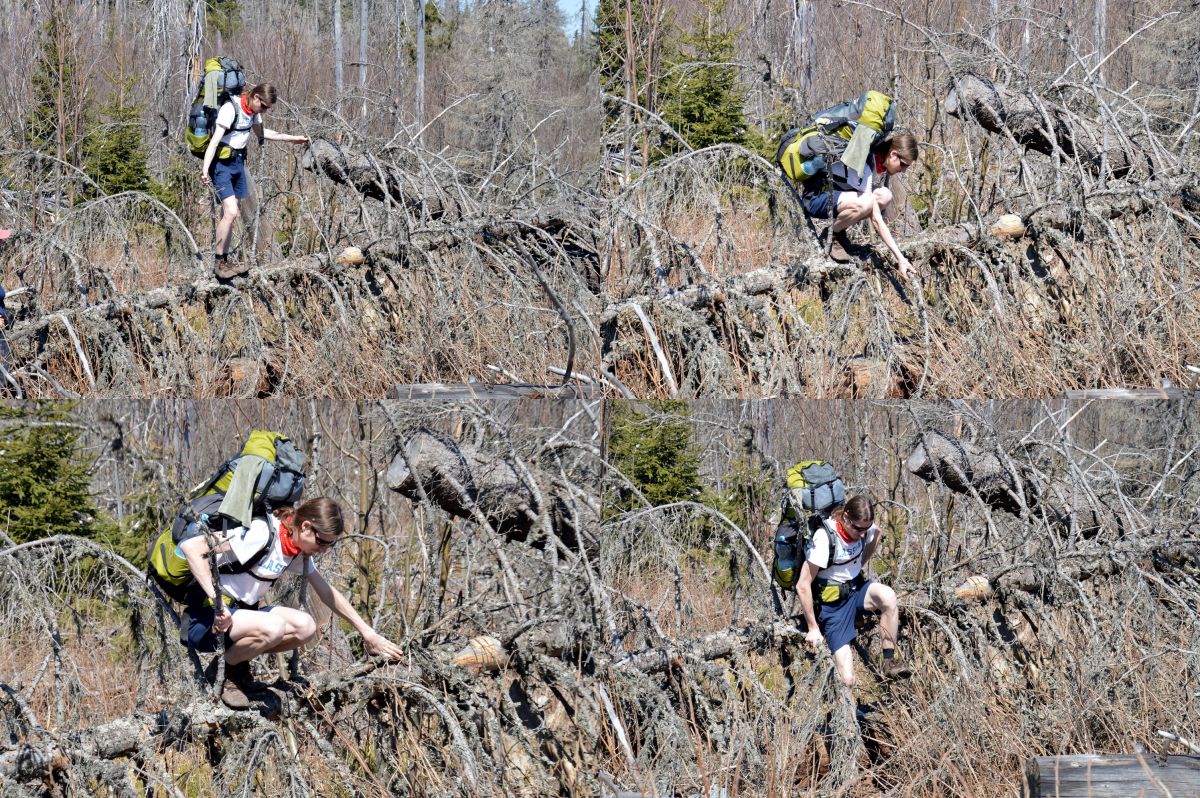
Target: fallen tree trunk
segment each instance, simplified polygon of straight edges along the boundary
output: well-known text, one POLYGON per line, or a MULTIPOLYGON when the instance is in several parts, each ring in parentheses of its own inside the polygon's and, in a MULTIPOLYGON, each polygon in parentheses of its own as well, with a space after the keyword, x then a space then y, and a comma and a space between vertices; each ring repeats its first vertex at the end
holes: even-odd
POLYGON ((369 156, 351 152, 325 139, 314 140, 305 152, 301 164, 306 170, 323 175, 337 183, 348 186, 363 195, 378 200, 395 202, 411 210, 419 211, 424 207, 432 218, 438 218, 457 208, 441 197, 424 197, 412 177, 392 164, 379 161, 369 156))
POLYGON ((1098 129, 1098 124, 1081 119, 1063 107, 1045 101, 1028 92, 1020 94, 973 73, 968 73, 954 81, 944 100, 944 108, 948 114, 964 120, 973 120, 990 132, 1010 135, 1022 146, 1052 156, 1056 150, 1068 157, 1077 157, 1094 174, 1099 174, 1104 163, 1117 178, 1129 172, 1133 155, 1108 136, 1102 141, 1086 138, 1080 131, 1098 129))
POLYGON ((1076 755, 1037 757, 1027 762, 1023 795, 1027 798, 1121 798, 1136 795, 1200 795, 1200 757, 1194 756, 1114 755, 1080 754, 1076 755))
POLYGON ((927 482, 939 481, 952 491, 962 494, 977 494, 988 506, 1020 517, 1023 504, 1031 513, 1040 514, 1063 529, 1070 526, 1072 514, 1079 531, 1085 536, 1092 535, 1108 522, 1120 525, 1120 518, 1113 509, 1080 496, 1069 484, 1062 480, 1047 479, 1033 469, 1014 465, 1010 470, 999 455, 984 451, 970 443, 935 430, 924 434, 918 441, 906 462, 906 469, 927 482))
POLYGON ((573 524, 566 503, 570 500, 556 489, 547 496, 540 487, 532 485, 506 460, 472 446, 429 431, 421 431, 411 436, 392 460, 386 474, 387 487, 414 501, 419 501, 426 497, 437 506, 457 517, 472 518, 477 510, 494 530, 511 540, 526 541, 534 532, 540 517, 539 494, 551 505, 543 509, 549 513, 552 530, 569 548, 576 545, 578 531, 573 524))

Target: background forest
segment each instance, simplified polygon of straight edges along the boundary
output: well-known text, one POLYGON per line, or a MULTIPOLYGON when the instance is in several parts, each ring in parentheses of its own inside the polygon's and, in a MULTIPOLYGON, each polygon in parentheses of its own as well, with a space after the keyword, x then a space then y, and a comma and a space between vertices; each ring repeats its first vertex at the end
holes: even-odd
MULTIPOLYGON (((1052 395, 1072 388, 1190 385, 1198 359, 1189 329, 1195 314, 1196 170, 1197 4, 1190 2, 1039 2, 1035 0, 842 2, 791 0, 733 4, 710 0, 604 0, 597 9, 601 85, 606 94, 606 162, 616 197, 613 244, 605 262, 609 304, 601 317, 606 363, 638 396, 979 397, 1052 395), (922 160, 892 185, 891 228, 922 275, 918 282, 897 282, 890 256, 874 255, 843 267, 818 256, 809 228, 772 160, 783 132, 828 106, 871 88, 890 94, 898 103, 897 131, 914 134, 921 143, 922 160), (992 231, 1002 213, 1021 216, 1020 234, 992 231)), ((863 224, 859 239, 885 250, 863 224)))
MULTIPOLYGON (((8 509, 0 558, 0 607, 8 646, 0 650, 3 786, 14 795, 220 794, 287 795, 971 795, 1016 794, 1030 756, 1091 752, 1185 753, 1197 743, 1200 581, 1195 406, 1180 402, 737 403, 201 403, 162 401, 12 408, 0 431, 0 494, 8 509), (278 715, 227 711, 198 689, 169 615, 140 579, 139 550, 174 511, 178 490, 203 476, 256 425, 285 429, 311 454, 309 495, 334 495, 355 520, 353 539, 321 558, 320 567, 407 655, 396 665, 362 659, 359 640, 321 613, 321 639, 300 655, 312 687, 290 695, 278 715), (878 678, 878 633, 862 628, 853 701, 834 674, 828 654, 807 655, 789 601, 767 578, 783 469, 809 456, 827 458, 843 472, 850 490, 874 498, 884 539, 871 574, 895 587, 901 599, 901 651, 917 672, 902 684, 878 678)), ((285 585, 278 600, 304 604, 298 585, 285 585)), ((264 676, 290 666, 266 661, 264 676)))
POLYGON ((235 0, 101 3, 54 0, 5 6, 0 41, 15 67, 3 77, 5 95, 23 98, 0 111, 5 147, 0 159, 4 223, 18 232, 1 250, 0 276, 16 318, 5 363, 10 392, 61 396, 91 392, 140 396, 175 387, 190 395, 270 393, 379 396, 398 383, 519 375, 536 383, 591 352, 587 326, 598 313, 592 236, 599 226, 576 197, 594 192, 598 120, 584 39, 569 40, 555 3, 239 2, 235 0), (253 272, 230 286, 210 275, 215 205, 182 138, 203 59, 219 53, 240 59, 250 84, 272 82, 282 100, 267 116, 266 127, 313 138, 313 149, 251 144, 248 166, 260 197, 258 224, 235 227, 235 247, 253 272), (339 362, 344 380, 332 381, 314 362, 339 362))

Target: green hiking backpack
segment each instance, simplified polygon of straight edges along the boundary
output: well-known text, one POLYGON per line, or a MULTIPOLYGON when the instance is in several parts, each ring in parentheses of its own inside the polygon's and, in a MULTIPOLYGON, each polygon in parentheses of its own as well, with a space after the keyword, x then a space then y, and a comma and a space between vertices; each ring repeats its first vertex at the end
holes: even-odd
POLYGON ((791 129, 785 133, 777 150, 776 160, 786 176, 797 183, 802 183, 822 174, 837 188, 844 190, 852 189, 854 180, 861 177, 867 157, 872 147, 887 136, 895 127, 896 103, 887 95, 871 90, 852 101, 844 102, 813 114, 804 127, 791 129))
POLYGON ((219 509, 223 515, 244 525, 248 524, 251 516, 267 514, 276 507, 297 504, 302 497, 305 481, 305 457, 286 436, 278 432, 254 430, 249 435, 240 453, 222 464, 210 478, 193 489, 191 496, 195 498, 209 494, 220 493, 228 496, 219 509), (247 468, 249 474, 258 468, 257 477, 253 480, 253 496, 228 495, 240 468, 247 468))
MULTIPOLYGON (((178 545, 210 529, 223 532, 238 527, 248 528, 253 517, 267 515, 276 507, 297 504, 302 497, 305 480, 305 457, 287 437, 277 432, 254 430, 249 435, 240 453, 222 464, 211 477, 196 487, 170 527, 162 532, 152 544, 149 558, 151 574, 163 592, 182 603, 192 581, 190 568, 178 545)), ((224 565, 218 570, 222 573, 243 573, 256 565, 271 547, 275 532, 272 527, 272 540, 247 562, 224 565)))
MULTIPOLYGON (((205 62, 203 75, 197 84, 188 118, 185 134, 185 140, 192 154, 203 159, 215 128, 217 113, 222 105, 240 95, 245 85, 245 76, 241 65, 237 60, 226 57, 214 57, 205 62)), ((218 159, 226 159, 232 155, 232 148, 223 145, 217 152, 218 159)), ((237 118, 235 114, 235 126, 228 132, 243 132, 250 127, 236 127, 237 118)))
MULTIPOLYGON (((206 533, 210 529, 223 535, 235 524, 218 511, 224 496, 219 493, 211 493, 192 500, 181 509, 173 524, 162 532, 152 544, 149 554, 150 575, 163 593, 179 603, 187 603, 194 579, 188 562, 180 547, 183 542, 206 533)), ((244 573, 258 564, 271 550, 277 533, 274 525, 268 524, 270 535, 265 545, 245 562, 233 562, 217 567, 220 574, 244 573)))
POLYGON ((775 533, 772 575, 777 584, 786 590, 794 587, 803 558, 815 532, 823 527, 832 510, 845 502, 845 488, 842 479, 831 465, 821 460, 806 460, 793 465, 787 472, 787 489, 782 500, 781 522, 775 533))
POLYGON ((802 522, 785 521, 777 528, 774 543, 774 556, 771 572, 776 583, 786 591, 794 588, 806 553, 811 545, 814 534, 825 525, 825 517, 815 512, 802 522))

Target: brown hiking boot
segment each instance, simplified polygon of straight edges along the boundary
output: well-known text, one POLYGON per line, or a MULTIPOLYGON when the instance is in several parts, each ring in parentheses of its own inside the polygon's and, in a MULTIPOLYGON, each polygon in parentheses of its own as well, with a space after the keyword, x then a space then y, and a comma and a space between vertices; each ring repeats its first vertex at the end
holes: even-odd
MULTIPOLYGON (((225 677, 221 695, 222 701, 231 709, 248 709, 254 700, 261 700, 261 694, 267 689, 266 685, 254 680, 249 662, 235 664, 225 663, 225 677)), ((211 685, 215 681, 220 657, 214 657, 204 674, 211 685)))
POLYGON ((885 679, 903 679, 911 677, 912 673, 911 667, 901 660, 894 657, 891 659, 885 659, 882 664, 881 673, 885 679))
POLYGON ((836 262, 841 263, 847 263, 851 262, 852 258, 850 254, 835 236, 828 253, 830 258, 836 262))
POLYGON ((234 277, 246 274, 249 270, 249 266, 232 259, 227 255, 217 255, 214 260, 214 273, 218 279, 224 280, 228 280, 234 277))

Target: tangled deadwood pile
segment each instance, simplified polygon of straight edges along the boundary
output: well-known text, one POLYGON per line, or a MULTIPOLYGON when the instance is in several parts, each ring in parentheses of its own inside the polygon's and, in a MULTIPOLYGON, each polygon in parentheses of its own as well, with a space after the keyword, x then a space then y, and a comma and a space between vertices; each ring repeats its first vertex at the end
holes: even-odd
POLYGON ((921 278, 902 285, 881 241, 852 265, 833 264, 819 250, 795 198, 773 165, 739 147, 720 145, 665 158, 623 187, 614 214, 606 306, 601 316, 605 367, 642 396, 804 395, 808 397, 1011 396, 1053 395, 1072 388, 1190 386, 1196 361, 1197 276, 1193 265, 1200 254, 1200 201, 1195 192, 1196 169, 1172 143, 1190 123, 1148 112, 1147 102, 1098 84, 1057 84, 1006 64, 1019 79, 1000 87, 975 72, 950 71, 949 89, 923 136, 922 164, 891 185, 899 207, 890 225, 921 278))
MULTIPOLYGON (((1125 430, 1103 429, 1136 445, 1086 442, 1073 427, 1084 423, 1072 407, 1014 433, 961 404, 966 429, 950 430, 945 407, 906 406, 913 422, 888 442, 898 465, 908 458, 923 480, 880 508, 886 537, 876 572, 902 595, 902 647, 917 673, 905 683, 885 683, 875 675, 875 632, 864 628, 856 701, 839 685, 827 654, 805 655, 796 619, 774 613, 760 542, 710 507, 689 503, 611 508, 600 521, 595 425, 584 407, 540 434, 478 409, 384 406, 391 428, 389 455, 406 461, 398 488, 417 495, 409 530, 361 542, 385 550, 373 618, 408 654, 401 663, 359 662, 338 628, 304 657, 310 681, 264 712, 229 713, 198 692, 170 620, 132 567, 87 541, 59 538, 0 549, 0 616, 24 658, 7 651, 0 709, 8 736, 0 748, 0 784, 7 795, 119 795, 145 788, 162 794, 385 795, 989 795, 1016 790, 1026 758, 1059 750, 1117 751, 1160 740, 1159 730, 1188 738, 1200 709, 1194 676, 1200 667, 1200 542, 1195 534, 1197 421, 1193 408, 1178 404, 1130 407, 1125 430), (506 539, 498 530, 514 505, 534 515, 542 546, 506 539), (573 548, 557 535, 551 504, 533 493, 573 504, 581 536, 573 548), (1114 518, 1096 526, 1076 522, 1079 508, 1104 506, 1114 518), (488 497, 506 483, 518 498, 488 497), (121 665, 104 667, 99 651, 121 665)), ((608 484, 637 496, 621 474, 609 471, 608 484)))
MULTIPOLYGON (((596 202, 537 157, 516 151, 489 171, 414 149, 349 148, 318 138, 303 159, 311 177, 293 167, 286 183, 266 182, 262 217, 275 223, 274 237, 249 229, 235 256, 250 266, 247 276, 219 283, 211 273, 211 256, 178 214, 144 194, 133 192, 81 201, 68 210, 40 210, 0 251, 21 289, 10 303, 18 318, 6 335, 12 352, 2 360, 8 392, 19 395, 152 394, 169 388, 190 396, 326 395, 359 398, 384 395, 395 384, 477 379, 539 383, 554 379, 550 371, 595 373, 593 319, 598 313, 596 202)), ((204 200, 190 226, 209 225, 216 209, 204 200)))

